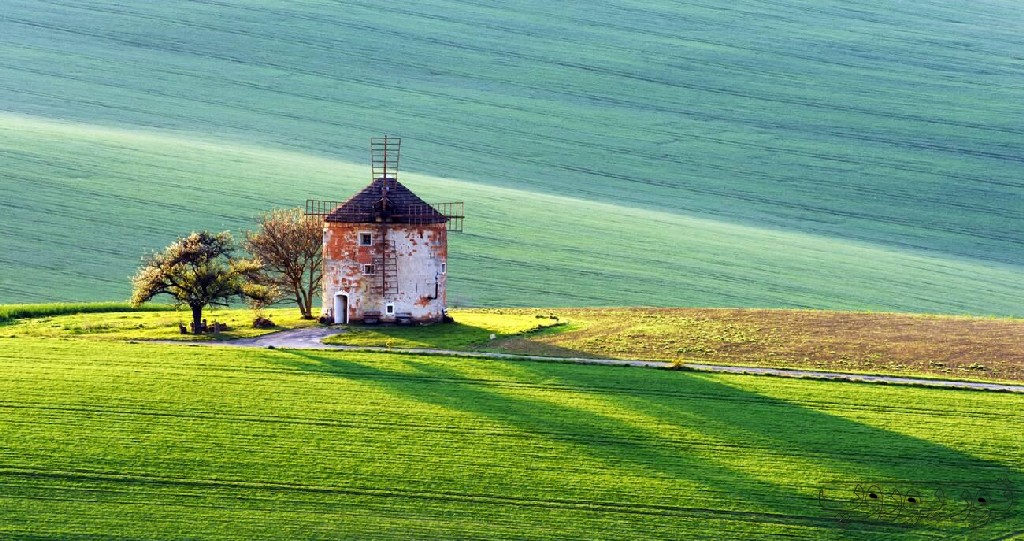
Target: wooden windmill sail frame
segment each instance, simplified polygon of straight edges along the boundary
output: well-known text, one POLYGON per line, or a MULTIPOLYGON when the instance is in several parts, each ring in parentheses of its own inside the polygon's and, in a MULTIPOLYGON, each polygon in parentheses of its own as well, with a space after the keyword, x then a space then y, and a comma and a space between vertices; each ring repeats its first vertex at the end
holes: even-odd
MULTIPOLYGON (((372 209, 368 206, 364 209, 366 214, 373 217, 373 221, 383 223, 402 223, 420 225, 439 223, 438 215, 443 216, 446 224, 446 230, 450 232, 463 232, 464 202, 424 203, 402 205, 400 212, 392 212, 389 204, 388 193, 391 183, 397 182, 401 138, 387 136, 380 138, 370 138, 371 162, 371 185, 379 182, 382 187, 380 197, 372 209)), ((306 199, 305 214, 309 218, 332 221, 330 217, 339 207, 353 201, 335 201, 306 199)))

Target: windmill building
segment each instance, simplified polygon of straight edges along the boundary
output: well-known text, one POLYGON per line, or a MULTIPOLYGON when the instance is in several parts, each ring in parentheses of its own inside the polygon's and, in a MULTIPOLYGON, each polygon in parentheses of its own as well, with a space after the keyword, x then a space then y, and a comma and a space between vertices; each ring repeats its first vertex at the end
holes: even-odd
POLYGON ((449 231, 462 231, 462 203, 427 204, 397 180, 400 138, 386 137, 371 140, 371 183, 345 202, 307 201, 306 214, 323 219, 323 317, 330 322, 341 324, 360 322, 430 323, 442 321, 446 315, 447 257, 447 235, 449 231))

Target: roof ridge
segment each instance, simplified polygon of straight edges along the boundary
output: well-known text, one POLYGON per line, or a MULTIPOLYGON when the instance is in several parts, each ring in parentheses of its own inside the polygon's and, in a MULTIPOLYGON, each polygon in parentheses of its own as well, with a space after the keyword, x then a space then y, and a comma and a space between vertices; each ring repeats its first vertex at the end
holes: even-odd
POLYGON ((325 221, 357 223, 405 223, 422 224, 447 222, 448 218, 418 196, 394 177, 380 177, 344 202, 325 217, 325 221))

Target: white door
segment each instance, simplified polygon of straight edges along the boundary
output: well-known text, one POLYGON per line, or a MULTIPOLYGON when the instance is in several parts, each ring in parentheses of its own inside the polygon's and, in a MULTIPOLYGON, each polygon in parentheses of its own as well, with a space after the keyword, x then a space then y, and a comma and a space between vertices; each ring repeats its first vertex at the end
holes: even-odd
POLYGON ((336 293, 334 301, 334 324, 348 324, 348 295, 344 293, 336 293))

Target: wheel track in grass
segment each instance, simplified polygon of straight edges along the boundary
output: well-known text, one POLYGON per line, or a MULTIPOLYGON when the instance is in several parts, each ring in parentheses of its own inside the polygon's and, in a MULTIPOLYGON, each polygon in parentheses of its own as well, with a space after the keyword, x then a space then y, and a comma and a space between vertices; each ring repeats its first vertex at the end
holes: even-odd
MULTIPOLYGON (((61 419, 82 415, 102 415, 111 421, 121 418, 128 422, 141 417, 196 420, 209 423, 232 422, 300 426, 344 430, 371 427, 390 429, 420 430, 440 434, 457 434, 498 437, 507 440, 537 441, 541 439, 574 443, 613 445, 643 445, 675 450, 684 449, 713 451, 727 449, 758 449, 764 452, 764 446, 754 442, 749 445, 725 445, 720 442, 706 441, 679 433, 660 433, 646 437, 632 437, 621 434, 605 434, 599 437, 582 437, 571 430, 531 429, 531 433, 494 426, 438 425, 419 419, 388 420, 365 414, 348 415, 343 418, 319 418, 302 415, 255 415, 239 411, 203 409, 176 411, 139 404, 128 407, 104 407, 88 403, 88 397, 79 396, 74 404, 41 405, 27 401, 0 401, 0 409, 41 412, 45 416, 61 419)), ((728 398, 701 393, 654 389, 649 392, 638 389, 619 387, 574 385, 554 382, 535 383, 471 377, 435 377, 419 374, 391 373, 387 371, 339 370, 329 364, 323 375, 352 379, 388 380, 394 383, 419 385, 444 384, 483 387, 505 394, 538 391, 549 394, 567 391, 582 393, 609 393, 632 397, 639 395, 675 399, 709 399, 736 407, 756 400, 728 398)), ((203 365, 204 378, 216 373, 243 383, 247 380, 260 380, 266 375, 294 373, 294 368, 243 370, 203 365)), ((800 452, 799 456, 810 458, 839 455, 860 458, 867 456, 880 460, 890 460, 900 452, 866 453, 862 450, 847 452, 833 450, 828 453, 800 452)), ((881 408, 897 413, 934 414, 934 409, 900 405, 882 404, 881 408)), ((835 405, 829 401, 800 401, 804 407, 833 410, 835 405)), ((879 404, 865 404, 858 407, 840 407, 841 410, 873 411, 879 408, 879 404)), ((999 417, 992 412, 972 411, 968 417, 975 419, 999 417)), ((174 381, 181 370, 160 368, 168 381, 174 381)), ((60 371, 61 380, 67 382, 69 374, 60 371)), ((58 375, 56 371, 44 369, 43 374, 58 375)), ((30 372, 37 378, 41 373, 34 369, 30 372)), ((849 434, 843 439, 856 438, 857 434, 849 434)), ((86 371, 93 371, 92 367, 82 367, 86 371)), ((329 331, 333 329, 314 329, 318 331, 329 331)), ((790 449, 785 456, 795 454, 790 449)))
MULTIPOLYGON (((186 491, 220 489, 233 491, 233 498, 238 499, 237 491, 260 491, 275 494, 357 496, 460 503, 573 510, 630 515, 701 517, 770 523, 832 526, 835 521, 832 517, 749 511, 739 511, 706 507, 649 503, 628 503, 599 500, 587 500, 548 498, 451 491, 423 491, 355 485, 347 486, 332 486, 264 481, 249 481, 229 479, 168 477, 150 474, 88 470, 54 470, 0 466, 0 476, 9 479, 25 479, 33 483, 45 478, 57 488, 84 483, 122 483, 133 488, 142 485, 186 491)), ((51 495, 46 498, 61 501, 66 499, 51 495)), ((82 498, 66 498, 67 501, 78 501, 82 498)), ((864 525, 878 525, 869 520, 864 525)))
MULTIPOLYGON (((82 406, 43 406, 35 404, 0 404, 0 408, 30 412, 47 411, 58 415, 60 419, 82 414, 99 414, 104 416, 108 423, 114 423, 112 417, 147 417, 232 423, 248 423, 290 425, 332 429, 390 430, 403 429, 442 434, 453 434, 489 437, 520 441, 632 446, 636 445, 673 451, 681 450, 711 452, 755 450, 763 454, 780 457, 814 459, 842 457, 859 460, 865 459, 890 460, 901 455, 897 450, 891 453, 866 452, 862 449, 848 451, 834 447, 820 452, 787 450, 776 451, 766 447, 763 442, 731 443, 704 440, 677 435, 653 434, 646 437, 633 437, 611 434, 585 436, 569 430, 511 429, 498 425, 442 425, 409 421, 383 421, 365 416, 351 416, 353 420, 291 417, 268 415, 247 415, 228 412, 180 412, 165 410, 122 409, 82 406)), ((923 462, 936 466, 963 466, 963 461, 952 462, 932 458, 923 462)), ((33 424, 42 417, 32 416, 33 424)), ((542 448, 547 445, 533 445, 542 448)))
POLYGON ((700 363, 684 363, 676 365, 672 362, 662 361, 569 357, 558 357, 422 348, 398 348, 353 346, 323 344, 322 339, 345 331, 337 328, 312 327, 277 332, 255 338, 240 339, 230 342, 205 342, 161 341, 157 343, 197 346, 246 347, 277 349, 357 351, 417 355, 429 355, 506 360, 535 361, 662 369, 675 369, 705 372, 769 376, 882 384, 889 384, 956 389, 1024 393, 1024 385, 877 375, 833 372, 824 371, 717 365, 700 363))

